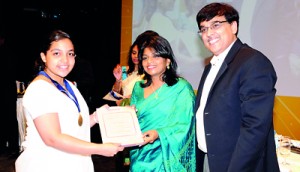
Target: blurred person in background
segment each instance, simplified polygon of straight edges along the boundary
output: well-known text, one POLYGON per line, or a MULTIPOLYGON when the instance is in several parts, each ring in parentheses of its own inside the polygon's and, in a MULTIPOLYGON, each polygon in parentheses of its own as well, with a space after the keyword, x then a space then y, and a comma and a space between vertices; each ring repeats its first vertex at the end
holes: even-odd
POLYGON ((129 103, 133 87, 136 81, 142 80, 143 78, 143 74, 139 74, 138 71, 138 55, 139 49, 141 45, 147 37, 158 35, 158 33, 154 31, 150 30, 146 30, 138 36, 131 46, 129 50, 128 56, 128 60, 127 62, 128 66, 122 66, 119 64, 115 65, 117 66, 113 69, 113 74, 116 80, 113 86, 112 91, 116 92, 122 95, 124 97, 116 97, 120 100, 115 101, 117 105, 128 105, 129 103))

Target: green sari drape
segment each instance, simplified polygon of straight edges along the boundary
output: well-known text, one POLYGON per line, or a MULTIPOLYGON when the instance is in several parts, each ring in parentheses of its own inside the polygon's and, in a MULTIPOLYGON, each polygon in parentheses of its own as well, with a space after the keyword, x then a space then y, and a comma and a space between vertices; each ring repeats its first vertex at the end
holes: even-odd
POLYGON ((166 84, 164 85, 146 98, 144 98, 144 90, 140 85, 141 80, 135 84, 132 95, 130 104, 136 106, 138 118, 142 132, 150 130, 157 130, 159 137, 154 143, 150 143, 141 147, 136 147, 130 150, 130 168, 131 172, 157 171, 161 172, 165 171, 170 172, 181 172, 183 171, 194 172, 196 167, 195 140, 195 118, 193 109, 195 101, 195 95, 192 87, 185 79, 180 78, 177 84, 170 87, 166 84))

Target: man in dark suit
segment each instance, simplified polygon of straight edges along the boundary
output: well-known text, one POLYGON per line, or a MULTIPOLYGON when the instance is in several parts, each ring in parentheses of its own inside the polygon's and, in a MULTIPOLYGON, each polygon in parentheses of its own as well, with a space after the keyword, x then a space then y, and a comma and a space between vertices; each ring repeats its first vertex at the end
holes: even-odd
POLYGON ((212 52, 213 56, 210 62, 205 68, 198 89, 195 110, 197 122, 196 132, 197 136, 197 171, 224 172, 279 172, 274 136, 273 119, 273 113, 274 99, 276 91, 275 86, 277 79, 276 73, 272 64, 268 58, 258 50, 252 48, 245 44, 237 37, 239 22, 239 13, 231 6, 224 3, 212 3, 207 5, 198 12, 197 17, 197 22, 199 29, 199 33, 204 44, 207 49, 212 52))

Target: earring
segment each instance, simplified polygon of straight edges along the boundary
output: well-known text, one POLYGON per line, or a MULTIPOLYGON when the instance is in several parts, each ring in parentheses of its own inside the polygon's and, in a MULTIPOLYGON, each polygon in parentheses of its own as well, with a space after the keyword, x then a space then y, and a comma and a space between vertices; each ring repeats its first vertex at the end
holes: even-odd
POLYGON ((170 67, 171 66, 167 65, 167 69, 170 69, 170 67))

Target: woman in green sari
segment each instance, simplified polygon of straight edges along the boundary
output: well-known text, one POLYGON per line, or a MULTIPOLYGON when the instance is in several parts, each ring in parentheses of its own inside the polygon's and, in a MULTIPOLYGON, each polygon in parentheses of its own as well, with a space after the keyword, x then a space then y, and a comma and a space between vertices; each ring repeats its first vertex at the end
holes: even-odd
POLYGON ((144 143, 138 147, 135 147, 130 150, 130 172, 157 171, 178 172, 183 171, 194 172, 196 168, 195 156, 195 118, 193 109, 194 105, 195 97, 193 89, 190 83, 183 78, 177 75, 177 64, 174 58, 174 54, 168 41, 164 38, 160 36, 150 36, 143 44, 139 53, 139 74, 145 74, 144 79, 146 80, 136 82, 133 90, 130 104, 136 107, 139 122, 144 138, 144 143))

